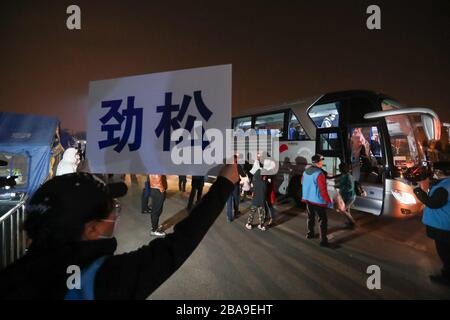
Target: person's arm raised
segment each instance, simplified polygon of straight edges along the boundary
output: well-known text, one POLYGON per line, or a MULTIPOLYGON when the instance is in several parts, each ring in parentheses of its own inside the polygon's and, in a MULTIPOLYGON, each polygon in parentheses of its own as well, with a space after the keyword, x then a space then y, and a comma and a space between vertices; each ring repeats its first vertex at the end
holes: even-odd
POLYGON ((155 239, 148 244, 135 251, 108 258, 98 272, 95 283, 96 299, 145 299, 167 279, 183 264, 196 248, 221 212, 227 200, 239 178, 236 164, 231 164, 223 167, 217 179, 208 192, 191 212, 187 218, 175 225, 173 233, 168 235, 164 238, 155 239))

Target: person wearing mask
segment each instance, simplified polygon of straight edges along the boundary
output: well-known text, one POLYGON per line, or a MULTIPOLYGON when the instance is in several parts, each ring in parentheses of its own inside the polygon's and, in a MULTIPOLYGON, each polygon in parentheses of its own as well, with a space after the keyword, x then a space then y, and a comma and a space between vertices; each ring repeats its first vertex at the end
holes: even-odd
POLYGON ((120 205, 117 199, 125 195, 128 189, 124 183, 106 184, 89 173, 76 173, 59 176, 47 181, 34 193, 26 207, 26 221, 24 227, 30 240, 30 244, 25 255, 14 263, 0 271, 0 299, 21 300, 41 299, 102 300, 145 299, 172 275, 189 257, 196 248, 222 211, 228 197, 238 179, 236 164, 223 167, 216 181, 202 200, 187 218, 175 225, 173 233, 153 241, 134 251, 116 255, 117 241, 114 237, 114 230, 120 214, 120 205), (81 288, 68 288, 68 267, 76 265, 81 269, 81 288))
POLYGON ((315 217, 318 216, 320 227, 321 246, 329 246, 327 235, 328 222, 327 215, 327 208, 332 206, 332 202, 328 194, 326 179, 326 175, 322 169, 324 159, 322 155, 317 154, 312 157, 312 165, 303 173, 302 180, 302 201, 306 203, 308 216, 307 221, 307 230, 308 228, 307 238, 310 239, 314 238, 315 234, 314 228, 315 226, 315 217))
POLYGON ((64 152, 62 160, 59 163, 57 167, 56 174, 56 176, 58 176, 70 173, 75 173, 77 170, 79 162, 80 164, 80 159, 77 148, 69 148, 64 152))
POLYGON ((164 204, 166 197, 167 184, 167 180, 165 175, 149 175, 151 194, 152 207, 151 214, 151 230, 150 235, 158 237, 163 237, 166 235, 161 229, 159 225, 159 219, 162 213, 164 204))
MULTIPOLYGON (((425 206, 422 221, 426 226, 426 230, 427 236, 434 240, 437 253, 441 260, 443 265, 440 275, 431 275, 430 278, 432 281, 444 284, 450 287, 450 197, 450 178, 446 177, 437 170, 435 174, 438 179, 434 185, 431 188, 428 194, 418 186, 414 188, 414 192, 417 197, 425 206)), ((414 181, 413 183, 417 185, 414 181)))
POLYGON ((189 211, 192 210, 195 196, 197 195, 197 199, 196 204, 199 202, 202 196, 205 178, 204 176, 192 176, 191 185, 191 190, 188 202, 187 210, 189 211))

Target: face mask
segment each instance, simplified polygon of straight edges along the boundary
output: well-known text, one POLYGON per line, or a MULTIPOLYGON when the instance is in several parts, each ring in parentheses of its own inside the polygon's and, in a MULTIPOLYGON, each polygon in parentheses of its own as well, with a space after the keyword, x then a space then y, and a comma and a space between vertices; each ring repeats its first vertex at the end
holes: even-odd
POLYGON ((101 221, 110 223, 114 223, 113 232, 112 231, 111 235, 100 235, 99 234, 98 239, 110 239, 114 237, 115 232, 118 220, 119 220, 119 217, 117 217, 116 220, 106 219, 102 219, 101 221))

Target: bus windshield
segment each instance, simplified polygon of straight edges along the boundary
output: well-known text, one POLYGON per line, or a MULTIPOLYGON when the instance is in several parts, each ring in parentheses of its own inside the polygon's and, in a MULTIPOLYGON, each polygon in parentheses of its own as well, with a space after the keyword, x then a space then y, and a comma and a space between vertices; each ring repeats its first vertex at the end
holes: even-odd
POLYGON ((397 167, 404 167, 408 168, 413 167, 420 166, 425 159, 424 151, 420 142, 419 144, 419 129, 420 123, 418 123, 411 117, 407 115, 398 115, 394 116, 390 116, 386 117, 386 121, 390 139, 394 165, 397 167))

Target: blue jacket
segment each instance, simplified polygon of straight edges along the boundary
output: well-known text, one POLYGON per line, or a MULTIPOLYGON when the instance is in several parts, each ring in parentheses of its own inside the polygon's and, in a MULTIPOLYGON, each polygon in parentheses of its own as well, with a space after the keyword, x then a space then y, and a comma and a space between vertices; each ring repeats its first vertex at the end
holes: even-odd
POLYGON ((312 166, 303 172, 302 183, 302 200, 312 204, 326 207, 332 203, 327 191, 326 181, 326 177, 322 170, 314 166, 312 166))
MULTIPOLYGON (((446 204, 442 207, 438 209, 434 209, 427 207, 425 207, 422 221, 425 225, 446 231, 450 231, 450 200, 448 200, 446 204)), ((429 195, 431 196, 437 188, 445 188, 450 196, 450 179, 444 179, 430 189, 429 195)))

